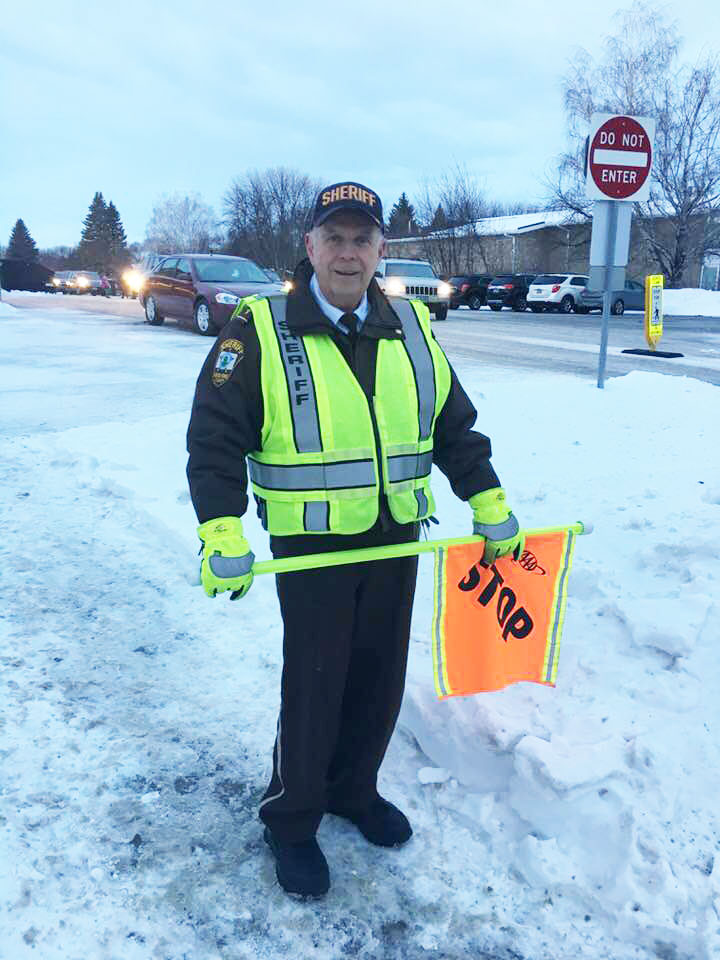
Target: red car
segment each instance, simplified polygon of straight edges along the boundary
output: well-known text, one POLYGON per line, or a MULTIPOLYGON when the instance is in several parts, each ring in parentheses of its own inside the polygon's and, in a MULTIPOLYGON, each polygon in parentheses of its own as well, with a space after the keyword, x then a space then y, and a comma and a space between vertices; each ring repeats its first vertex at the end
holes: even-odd
POLYGON ((154 325, 162 324, 167 317, 182 321, 191 321, 196 331, 203 335, 214 336, 225 325, 239 300, 248 295, 257 294, 265 296, 282 292, 284 286, 269 281, 267 275, 252 261, 245 258, 207 254, 169 255, 157 265, 147 278, 142 295, 147 321, 154 325))

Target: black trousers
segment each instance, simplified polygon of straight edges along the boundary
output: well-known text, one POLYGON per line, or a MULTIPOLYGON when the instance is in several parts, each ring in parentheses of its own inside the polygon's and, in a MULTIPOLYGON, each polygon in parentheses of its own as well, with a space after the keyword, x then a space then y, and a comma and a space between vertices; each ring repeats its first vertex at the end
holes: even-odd
MULTIPOLYGON (((396 722, 404 690, 411 617, 417 571, 417 556, 278 575, 276 580, 284 626, 284 659, 280 709, 271 780, 260 807, 260 818, 282 841, 293 842, 313 836, 325 811, 362 811, 377 797, 377 775, 396 722)), ((417 531, 404 527, 405 536, 394 539, 416 539, 417 531)))

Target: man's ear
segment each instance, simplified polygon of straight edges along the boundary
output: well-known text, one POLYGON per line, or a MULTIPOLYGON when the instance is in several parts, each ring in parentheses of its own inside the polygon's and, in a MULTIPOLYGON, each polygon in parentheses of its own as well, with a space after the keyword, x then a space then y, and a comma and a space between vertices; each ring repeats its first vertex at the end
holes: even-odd
POLYGON ((304 238, 305 248, 309 259, 312 261, 313 253, 313 249, 312 236, 310 232, 306 233, 304 238))

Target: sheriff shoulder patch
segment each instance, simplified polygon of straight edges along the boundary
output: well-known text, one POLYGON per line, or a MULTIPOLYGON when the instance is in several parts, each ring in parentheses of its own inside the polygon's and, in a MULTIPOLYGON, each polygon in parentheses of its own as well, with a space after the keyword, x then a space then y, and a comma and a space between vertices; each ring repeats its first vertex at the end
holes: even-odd
POLYGON ((215 363, 212 376, 213 386, 220 387, 229 380, 238 361, 242 359, 244 354, 244 346, 242 342, 236 339, 227 339, 222 342, 219 349, 215 363))

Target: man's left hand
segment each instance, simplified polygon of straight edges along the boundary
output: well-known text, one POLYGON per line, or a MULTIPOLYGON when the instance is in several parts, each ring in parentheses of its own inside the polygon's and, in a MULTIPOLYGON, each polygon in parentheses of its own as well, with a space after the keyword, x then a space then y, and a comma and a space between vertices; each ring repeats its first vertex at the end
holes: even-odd
POLYGON ((524 550, 525 536, 512 512, 506 503, 505 492, 502 488, 494 488, 474 495, 468 501, 473 510, 473 533, 485 537, 483 559, 485 563, 492 564, 499 557, 512 552, 517 560, 524 550))

